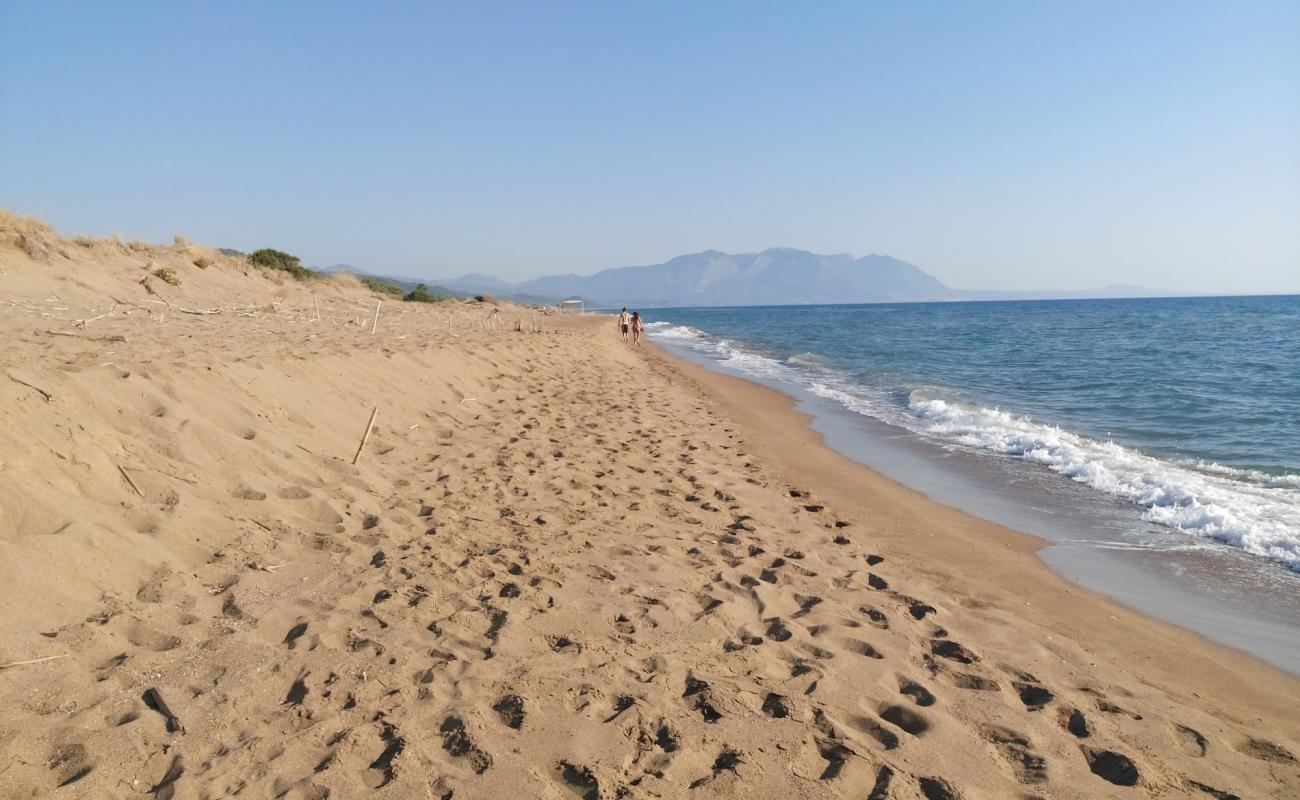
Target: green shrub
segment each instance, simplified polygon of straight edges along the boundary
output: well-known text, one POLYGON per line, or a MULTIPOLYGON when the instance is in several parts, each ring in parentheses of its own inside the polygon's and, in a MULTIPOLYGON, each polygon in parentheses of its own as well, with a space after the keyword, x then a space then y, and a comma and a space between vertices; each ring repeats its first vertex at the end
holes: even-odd
POLYGON ((360 277, 361 283, 374 292, 378 294, 398 297, 402 297, 404 293, 400 287, 377 278, 367 277, 360 277))
POLYGON ((425 284, 418 284, 416 288, 404 296, 403 300, 410 302, 420 302, 429 303, 440 302, 443 298, 429 292, 425 284))
POLYGON ((166 283, 173 286, 179 286, 181 281, 174 268, 168 267, 162 267, 155 270, 153 274, 166 283))
POLYGON ((200 269, 206 269, 212 265, 212 260, 206 257, 201 256, 193 259, 193 264, 200 269))
POLYGON ((493 294, 476 294, 473 298, 476 302, 496 305, 497 301, 493 294))
POLYGON ((248 260, 256 266, 287 272, 297 280, 304 280, 316 277, 316 273, 308 268, 302 266, 299 258, 274 249, 264 248, 256 251, 248 256, 248 260))

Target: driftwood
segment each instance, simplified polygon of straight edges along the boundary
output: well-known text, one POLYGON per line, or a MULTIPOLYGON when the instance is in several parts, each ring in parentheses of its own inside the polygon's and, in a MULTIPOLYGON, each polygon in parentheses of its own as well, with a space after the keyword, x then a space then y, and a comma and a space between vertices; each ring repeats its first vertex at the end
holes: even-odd
POLYGON ((369 439, 377 413, 378 408, 374 407, 371 414, 363 436, 351 464, 356 465, 364 447, 369 439))
POLYGON ((144 276, 139 282, 144 288, 148 294, 158 297, 170 310, 172 308, 172 304, 154 289, 148 276, 144 276))
POLYGON ((185 733, 185 728, 176 715, 169 707, 156 688, 150 687, 144 693, 142 697, 146 705, 162 714, 166 719, 166 728, 168 732, 176 732, 185 733))
POLYGON ((76 321, 76 326, 85 329, 88 323, 110 316, 115 312, 111 311, 96 316, 76 321))
POLYGON ((177 310, 183 313, 195 315, 217 315, 222 313, 221 309, 197 309, 177 308, 177 310))
POLYGON ((127 342, 126 337, 121 335, 95 336, 90 336, 68 331, 38 330, 33 333, 48 335, 61 336, 86 339, 90 341, 113 342, 127 342))
POLYGON ((58 655, 26 660, 11 662, 4 664, 0 664, 0 671, 8 668, 42 663, 69 657, 70 654, 61 654, 58 655))
POLYGON ((382 307, 382 301, 378 301, 375 310, 374 315, 374 319, 372 327, 372 336, 377 330, 377 324, 379 316, 381 305, 382 307))
POLYGON ((49 402, 52 398, 52 394, 49 392, 37 386, 15 377, 11 373, 7 376, 14 382, 29 388, 41 394, 46 402, 49 402))
POLYGON ((145 497, 144 493, 139 488, 127 472, 125 468, 118 464, 117 466, 120 472, 126 481, 135 492, 141 497, 145 497))

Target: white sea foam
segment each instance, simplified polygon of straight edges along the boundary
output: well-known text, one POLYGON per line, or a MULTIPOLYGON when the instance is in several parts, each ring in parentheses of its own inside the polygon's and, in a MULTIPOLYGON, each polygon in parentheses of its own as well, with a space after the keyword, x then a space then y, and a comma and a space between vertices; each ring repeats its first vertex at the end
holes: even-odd
POLYGON ((1164 460, 1109 441, 1096 440, 999 409, 965 404, 940 395, 942 390, 913 390, 904 406, 891 399, 885 391, 855 384, 816 354, 800 354, 784 362, 745 349, 725 340, 715 340, 691 327, 654 323, 647 327, 654 336, 711 356, 724 366, 754 377, 785 382, 838 403, 851 411, 885 421, 939 441, 1018 458, 1044 466, 1060 475, 1141 506, 1144 520, 1225 543, 1300 571, 1300 475, 1279 476, 1213 464, 1164 460))
POLYGON ((1111 442, 1095 440, 1001 410, 968 406, 914 392, 908 403, 909 412, 922 424, 922 432, 1043 465, 1066 477, 1142 506, 1144 518, 1158 524, 1218 540, 1279 562, 1300 572, 1300 491, 1294 482, 1218 465, 1192 465, 1163 460, 1111 442))

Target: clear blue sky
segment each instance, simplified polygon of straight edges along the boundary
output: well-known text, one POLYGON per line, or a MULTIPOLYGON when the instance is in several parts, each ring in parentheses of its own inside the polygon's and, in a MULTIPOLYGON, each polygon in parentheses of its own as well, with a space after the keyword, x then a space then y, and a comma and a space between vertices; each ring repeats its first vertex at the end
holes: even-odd
POLYGON ((737 253, 788 245, 822 252, 887 253, 918 264, 956 288, 1076 288, 1122 283, 1202 291, 1300 291, 1300 2, 662 3, 4 3, 0 4, 0 206, 45 218, 63 232, 169 240, 173 232, 219 246, 283 248, 318 266, 346 262, 374 271, 432 277, 479 271, 510 278, 646 263, 712 247, 737 253))

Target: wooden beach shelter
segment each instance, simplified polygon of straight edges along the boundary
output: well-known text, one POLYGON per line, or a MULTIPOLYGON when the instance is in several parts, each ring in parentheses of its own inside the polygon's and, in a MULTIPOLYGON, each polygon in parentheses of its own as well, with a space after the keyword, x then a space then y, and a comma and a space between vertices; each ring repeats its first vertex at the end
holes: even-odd
POLYGON ((583 300, 579 299, 571 299, 569 300, 561 300, 559 306, 561 310, 570 311, 585 311, 585 304, 583 300))

